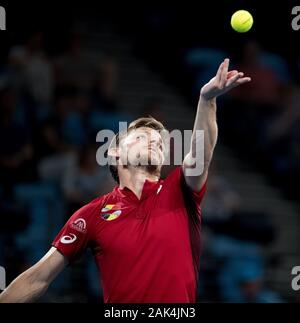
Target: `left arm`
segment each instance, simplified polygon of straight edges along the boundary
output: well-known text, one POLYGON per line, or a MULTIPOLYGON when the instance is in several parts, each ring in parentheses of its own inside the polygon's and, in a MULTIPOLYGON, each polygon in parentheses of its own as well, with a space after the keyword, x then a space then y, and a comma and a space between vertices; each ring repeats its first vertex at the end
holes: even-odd
POLYGON ((225 59, 221 64, 215 77, 213 78, 201 89, 193 131, 191 141, 190 151, 185 157, 183 163, 183 170, 186 182, 191 189, 195 191, 200 191, 207 178, 209 166, 211 162, 218 135, 218 130, 216 118, 216 98, 237 86, 251 81, 250 77, 244 77, 244 74, 235 70, 228 72, 229 63, 229 59, 225 59), (202 130, 204 134, 204 157, 198 154, 199 146, 201 138, 201 134, 198 130, 202 130), (199 167, 202 171, 198 171, 193 174, 189 171, 199 167))

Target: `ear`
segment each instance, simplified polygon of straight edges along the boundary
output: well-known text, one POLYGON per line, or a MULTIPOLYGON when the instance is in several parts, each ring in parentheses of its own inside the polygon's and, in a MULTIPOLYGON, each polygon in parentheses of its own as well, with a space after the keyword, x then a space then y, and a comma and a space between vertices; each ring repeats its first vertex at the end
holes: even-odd
POLYGON ((112 147, 108 149, 108 156, 111 157, 119 158, 120 154, 119 147, 112 147))

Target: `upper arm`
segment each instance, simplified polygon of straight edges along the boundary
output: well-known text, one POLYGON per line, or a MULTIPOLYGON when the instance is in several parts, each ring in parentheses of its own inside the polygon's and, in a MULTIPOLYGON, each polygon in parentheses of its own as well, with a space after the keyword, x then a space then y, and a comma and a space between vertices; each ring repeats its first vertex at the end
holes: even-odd
POLYGON ((190 187, 192 191, 199 192, 203 187, 207 180, 208 172, 208 167, 204 167, 205 165, 201 163, 191 159, 190 154, 187 154, 184 160, 182 165, 183 173, 185 180, 186 184, 190 187), (192 160, 193 162, 190 161, 192 160))
POLYGON ((77 259, 82 256, 82 255, 87 248, 91 247, 94 241, 98 231, 99 227, 99 213, 101 209, 102 201, 102 197, 100 197, 76 211, 70 218, 54 239, 51 245, 54 247, 63 255, 68 259, 69 263, 73 263, 77 259))
POLYGON ((67 266, 68 262, 67 258, 58 251, 55 247, 51 247, 51 248, 44 257, 31 268, 31 273, 34 277, 34 280, 36 280, 42 283, 49 285, 62 270, 67 266))

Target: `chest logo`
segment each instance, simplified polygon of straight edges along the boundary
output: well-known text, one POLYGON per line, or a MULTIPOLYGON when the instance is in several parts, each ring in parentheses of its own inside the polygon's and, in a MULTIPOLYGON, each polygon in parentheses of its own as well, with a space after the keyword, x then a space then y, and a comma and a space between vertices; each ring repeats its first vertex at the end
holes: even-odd
POLYGON ((103 208, 102 208, 101 212, 101 216, 104 220, 109 221, 115 220, 116 219, 121 215, 122 211, 120 210, 114 210, 114 209, 116 205, 112 204, 108 204, 103 208))

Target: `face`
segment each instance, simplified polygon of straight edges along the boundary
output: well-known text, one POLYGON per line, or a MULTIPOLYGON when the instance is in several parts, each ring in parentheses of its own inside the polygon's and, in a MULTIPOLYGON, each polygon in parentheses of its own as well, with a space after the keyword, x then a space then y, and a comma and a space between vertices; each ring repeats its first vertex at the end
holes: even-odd
POLYGON ((126 137, 121 141, 120 146, 120 154, 121 160, 123 165, 140 166, 149 166, 155 167, 162 166, 164 159, 164 145, 163 140, 159 132, 153 129, 144 127, 138 129, 130 131, 126 137))

